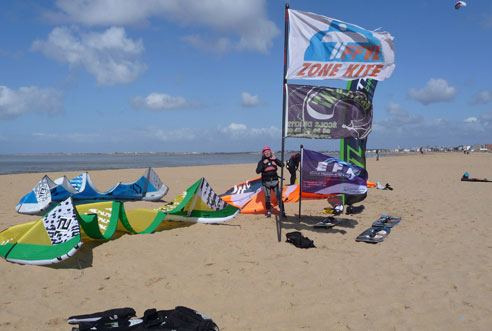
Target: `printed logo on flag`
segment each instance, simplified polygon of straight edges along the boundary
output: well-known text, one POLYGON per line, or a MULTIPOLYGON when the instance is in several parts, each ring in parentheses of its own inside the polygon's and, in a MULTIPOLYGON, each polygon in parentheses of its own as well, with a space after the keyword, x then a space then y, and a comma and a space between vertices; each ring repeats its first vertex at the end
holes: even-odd
POLYGON ((384 58, 381 52, 382 45, 378 38, 374 37, 372 32, 362 29, 354 25, 338 21, 332 21, 329 30, 316 33, 310 40, 310 44, 305 53, 304 57, 305 61, 334 62, 357 62, 380 63, 384 63, 384 58))
POLYGON ((337 139, 351 137, 362 139, 366 137, 371 131, 372 121, 373 116, 372 109, 372 105, 367 99, 367 93, 364 91, 352 91, 325 87, 305 85, 287 84, 287 92, 288 90, 286 124, 287 128, 286 137, 292 137, 318 139, 337 139))
POLYGON ((364 169, 321 153, 305 149, 303 149, 302 163, 301 167, 302 171, 302 192, 322 194, 364 194, 367 190, 367 171, 364 169))

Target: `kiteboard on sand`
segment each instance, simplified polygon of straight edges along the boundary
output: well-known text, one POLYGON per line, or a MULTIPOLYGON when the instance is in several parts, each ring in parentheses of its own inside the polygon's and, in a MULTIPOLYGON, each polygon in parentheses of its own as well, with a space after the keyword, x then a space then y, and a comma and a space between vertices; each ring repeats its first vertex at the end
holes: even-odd
POLYGON ((360 241, 364 242, 375 243, 381 242, 388 237, 391 231, 391 228, 395 226, 401 222, 402 218, 383 214, 379 218, 377 221, 373 222, 372 227, 366 230, 359 235, 356 239, 356 241, 360 241))
POLYGON ((382 214, 379 219, 372 224, 372 227, 388 227, 390 228, 399 224, 402 218, 400 217, 395 217, 382 214))
POLYGON ((388 237, 391 231, 390 227, 386 227, 382 226, 384 227, 372 227, 366 230, 359 235, 356 239, 357 242, 361 242, 376 243, 381 242, 388 237))

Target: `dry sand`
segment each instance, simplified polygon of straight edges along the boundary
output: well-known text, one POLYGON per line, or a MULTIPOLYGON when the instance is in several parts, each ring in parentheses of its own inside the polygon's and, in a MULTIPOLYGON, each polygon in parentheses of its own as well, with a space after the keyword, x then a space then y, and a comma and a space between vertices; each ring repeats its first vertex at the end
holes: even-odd
MULTIPOLYGON (((492 330, 492 183, 461 182, 460 178, 466 170, 473 177, 492 177, 492 153, 437 153, 368 160, 369 180, 392 184, 394 191, 369 189, 363 214, 348 216, 340 225, 328 230, 313 229, 312 225, 324 217, 323 208, 328 206, 327 201, 302 201, 302 221, 297 221, 298 204, 286 204, 288 216, 278 242, 275 218, 268 219, 261 215, 242 215, 223 225, 198 224, 147 235, 125 235, 118 239, 100 244, 87 244, 69 261, 53 266, 26 266, 0 261, 0 330, 71 330, 65 319, 72 315, 96 312, 119 307, 133 307, 141 317, 147 308, 171 309, 178 305, 187 306, 209 315, 224 330, 492 330), (371 225, 381 214, 402 216, 403 220, 384 242, 377 245, 355 242, 356 236, 371 225), (301 249, 285 242, 285 233, 298 230, 314 241, 317 248, 301 249)), ((154 169, 170 189, 164 200, 170 201, 199 178, 204 176, 217 193, 223 193, 229 186, 255 176, 255 164, 154 169)), ((21 196, 31 190, 43 174, 0 175, 0 229, 40 218, 16 214, 15 206, 21 196)), ((92 171, 91 176, 98 190, 106 190, 119 181, 133 181, 143 173, 143 169, 92 171)), ((160 203, 125 203, 126 208, 156 208, 160 203)), ((74 173, 48 173, 51 178, 79 175, 74 173)))

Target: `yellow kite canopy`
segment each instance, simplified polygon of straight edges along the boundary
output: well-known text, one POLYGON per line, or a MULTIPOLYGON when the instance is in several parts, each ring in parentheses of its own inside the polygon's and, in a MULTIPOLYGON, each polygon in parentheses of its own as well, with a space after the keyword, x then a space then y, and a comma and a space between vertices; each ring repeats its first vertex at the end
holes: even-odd
POLYGON ((95 240, 108 240, 117 238, 125 233, 136 234, 152 233, 156 231, 166 230, 189 225, 191 223, 211 223, 224 222, 233 218, 237 215, 239 209, 228 204, 217 195, 204 178, 201 178, 169 204, 153 210, 145 209, 138 209, 126 211, 122 202, 112 201, 74 205, 71 197, 60 203, 41 219, 37 221, 10 227, 0 233, 0 255, 8 261, 24 264, 47 264, 56 263, 71 257, 84 242, 95 240))

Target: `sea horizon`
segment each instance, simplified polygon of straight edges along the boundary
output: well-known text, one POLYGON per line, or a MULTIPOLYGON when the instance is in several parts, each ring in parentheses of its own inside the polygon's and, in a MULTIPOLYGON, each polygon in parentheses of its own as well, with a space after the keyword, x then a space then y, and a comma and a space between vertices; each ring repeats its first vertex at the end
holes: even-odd
MULTIPOLYGON (((0 175, 10 174, 76 171, 84 172, 94 170, 129 169, 192 166, 257 163, 262 152, 242 152, 230 153, 220 152, 216 153, 200 152, 170 153, 166 152, 152 153, 118 153, 60 153, 16 154, 0 155, 0 175)), ((296 151, 285 151, 286 158, 296 151)), ((336 151, 326 155, 338 157, 336 151)))

